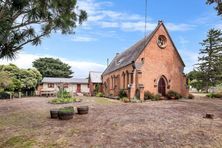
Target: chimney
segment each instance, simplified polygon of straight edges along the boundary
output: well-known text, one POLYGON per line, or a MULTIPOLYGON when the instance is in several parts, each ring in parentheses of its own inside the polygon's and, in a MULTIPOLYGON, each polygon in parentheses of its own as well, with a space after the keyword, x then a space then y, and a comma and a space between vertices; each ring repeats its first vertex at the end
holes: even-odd
POLYGON ((116 53, 116 58, 119 54, 120 53, 116 53))

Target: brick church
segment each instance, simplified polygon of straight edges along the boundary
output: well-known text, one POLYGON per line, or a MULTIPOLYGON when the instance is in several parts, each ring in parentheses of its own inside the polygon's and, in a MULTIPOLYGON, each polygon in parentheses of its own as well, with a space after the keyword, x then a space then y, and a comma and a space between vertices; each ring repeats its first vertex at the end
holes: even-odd
POLYGON ((139 41, 131 47, 120 54, 116 54, 115 58, 112 61, 103 73, 102 75, 104 91, 105 95, 110 96, 108 95, 118 96, 119 90, 124 89, 127 93, 129 98, 133 98, 134 96, 138 96, 142 101, 144 98, 144 92, 149 91, 155 94, 160 94, 164 97, 168 91, 172 90, 177 92, 184 96, 188 96, 188 91, 186 83, 186 77, 183 71, 185 66, 185 65, 174 44, 163 22, 159 20, 157 27, 146 37, 139 41))

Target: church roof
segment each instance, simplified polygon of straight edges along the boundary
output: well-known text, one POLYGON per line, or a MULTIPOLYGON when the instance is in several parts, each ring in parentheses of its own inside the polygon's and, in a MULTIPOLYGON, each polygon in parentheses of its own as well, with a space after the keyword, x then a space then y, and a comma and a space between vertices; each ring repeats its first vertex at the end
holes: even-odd
POLYGON ((142 39, 132 46, 120 54, 117 54, 110 64, 109 65, 105 70, 103 73, 103 75, 105 75, 112 72, 124 67, 131 64, 133 61, 135 62, 141 53, 145 48, 150 41, 153 36, 162 24, 165 29, 169 37, 172 42, 173 46, 174 46, 179 57, 183 65, 185 66, 185 65, 176 48, 167 30, 162 21, 159 21, 158 25, 149 35, 142 39))

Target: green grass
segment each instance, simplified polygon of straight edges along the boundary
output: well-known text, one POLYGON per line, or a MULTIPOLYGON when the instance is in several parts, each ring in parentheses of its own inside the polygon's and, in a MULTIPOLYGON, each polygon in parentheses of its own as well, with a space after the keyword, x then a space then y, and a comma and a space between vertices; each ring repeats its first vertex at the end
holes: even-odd
POLYGON ((28 138, 25 136, 16 136, 12 137, 9 139, 4 143, 0 146, 0 147, 9 148, 13 147, 14 148, 29 148, 33 147, 36 143, 37 142, 33 140, 28 138))
POLYGON ((102 98, 96 98, 95 101, 97 104, 102 105, 109 105, 114 103, 109 100, 110 99, 102 98))
POLYGON ((55 98, 57 99, 50 100, 49 103, 56 104, 62 104, 71 103, 79 101, 79 99, 75 98, 55 98))

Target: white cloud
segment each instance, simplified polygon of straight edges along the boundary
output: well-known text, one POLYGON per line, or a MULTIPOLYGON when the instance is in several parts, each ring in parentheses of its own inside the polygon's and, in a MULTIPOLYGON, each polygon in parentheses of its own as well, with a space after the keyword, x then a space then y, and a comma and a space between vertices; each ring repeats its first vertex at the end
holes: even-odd
POLYGON ((220 29, 222 30, 222 24, 217 24, 215 27, 215 28, 220 29))
POLYGON ((99 71, 103 72, 106 67, 105 65, 99 64, 94 62, 82 61, 77 61, 64 58, 54 56, 46 55, 37 55, 24 53, 20 53, 16 58, 16 59, 12 61, 6 60, 0 60, 0 63, 3 64, 7 64, 12 63, 16 65, 21 68, 26 68, 24 69, 31 68, 32 66, 32 62, 37 59, 41 57, 47 57, 58 58, 62 60, 64 62, 70 65, 72 70, 74 73, 74 77, 82 78, 86 78, 88 75, 90 70, 91 71, 99 71))
MULTIPOLYGON (((125 22, 121 23, 120 28, 125 31, 140 31, 144 32, 145 30, 145 26, 144 22, 140 21, 141 22, 125 22)), ((156 26, 156 24, 154 23, 147 23, 147 30, 149 31, 153 30, 156 26)))
POLYGON ((194 25, 184 24, 178 24, 170 23, 166 23, 166 26, 169 30, 174 31, 185 31, 192 30, 195 26, 194 25))
MULTIPOLYGON (((95 0, 83 0, 78 2, 79 7, 82 9, 86 10, 88 14, 88 21, 83 25, 85 29, 89 29, 94 27, 109 28, 114 28, 118 29, 118 28, 124 31, 144 31, 144 25, 145 27, 144 20, 144 16, 136 14, 122 12, 109 10, 108 6, 109 7, 113 5, 112 3, 107 1, 105 2, 98 2, 95 0)), ((193 29, 195 26, 188 24, 187 24, 181 23, 183 24, 166 23, 166 25, 170 31, 185 31, 193 29)), ((157 22, 152 22, 152 19, 148 17, 147 30, 150 31, 154 29, 157 26, 157 22)))
POLYGON ((72 36, 74 37, 70 39, 73 41, 76 42, 87 42, 96 41, 97 39, 92 37, 86 36, 79 36, 75 35, 76 36, 72 36))

